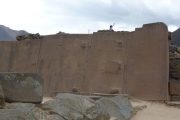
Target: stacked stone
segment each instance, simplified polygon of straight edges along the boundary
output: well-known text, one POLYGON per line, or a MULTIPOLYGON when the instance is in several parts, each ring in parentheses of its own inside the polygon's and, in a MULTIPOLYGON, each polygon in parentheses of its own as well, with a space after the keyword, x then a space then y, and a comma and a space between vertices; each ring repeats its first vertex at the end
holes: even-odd
POLYGON ((178 47, 174 45, 170 45, 169 55, 170 59, 170 66, 169 73, 170 79, 180 80, 180 47, 178 47))
POLYGON ((174 45, 170 45, 169 54, 169 73, 170 85, 170 89, 169 93, 170 91, 171 100, 174 101, 179 101, 180 99, 180 47, 178 47, 174 45))
POLYGON ((41 39, 41 35, 38 33, 34 34, 30 34, 18 36, 16 38, 17 41, 30 40, 32 40, 41 39))

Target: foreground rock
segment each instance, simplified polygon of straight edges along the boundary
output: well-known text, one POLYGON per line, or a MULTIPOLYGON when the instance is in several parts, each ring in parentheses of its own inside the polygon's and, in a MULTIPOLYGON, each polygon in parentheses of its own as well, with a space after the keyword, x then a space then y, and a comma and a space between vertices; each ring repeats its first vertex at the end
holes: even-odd
POLYGON ((13 103, 8 105, 7 104, 6 109, 0 109, 0 120, 47 120, 47 118, 48 114, 37 107, 33 104, 29 103, 13 103))
POLYGON ((132 117, 133 113, 133 108, 127 97, 119 96, 111 98, 101 98, 100 100, 96 101, 80 95, 66 94, 59 94, 55 99, 44 103, 43 105, 43 109, 45 110, 52 111, 50 112, 55 114, 54 115, 52 119, 59 120, 63 119, 64 120, 128 120, 132 117))
POLYGON ((134 111, 132 106, 128 99, 128 97, 120 96, 115 96, 117 97, 109 98, 103 98, 97 101, 97 104, 107 112, 111 117, 111 119, 120 120, 129 120, 132 116, 134 112, 132 111, 134 111))
POLYGON ((2 86, 4 92, 5 100, 9 102, 18 102, 35 103, 41 103, 43 97, 42 80, 40 76, 36 74, 30 73, 0 73, 0 83, 2 86))
POLYGON ((4 107, 5 103, 3 90, 1 86, 1 83, 0 86, 0 109, 4 107))
POLYGON ((53 100, 51 100, 43 104, 43 109, 51 111, 53 113, 58 115, 65 120, 109 120, 110 118, 110 116, 98 106, 97 105, 94 100, 89 99, 86 97, 78 95, 68 94, 60 94, 53 100))
POLYGON ((71 94, 59 94, 54 98, 56 99, 50 100, 48 101, 43 104, 21 103, 7 103, 4 109, 0 109, 0 120, 130 120, 133 114, 133 110, 132 106, 127 97, 119 96, 111 98, 102 98, 99 100, 95 101, 84 96, 71 94))

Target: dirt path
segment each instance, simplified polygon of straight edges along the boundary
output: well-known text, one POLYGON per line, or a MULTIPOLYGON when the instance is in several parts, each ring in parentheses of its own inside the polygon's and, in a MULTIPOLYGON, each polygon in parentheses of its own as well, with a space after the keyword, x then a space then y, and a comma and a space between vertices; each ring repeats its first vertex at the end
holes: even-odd
POLYGON ((133 106, 145 106, 143 107, 144 109, 139 111, 131 120, 180 120, 180 108, 175 107, 173 106, 169 106, 164 103, 152 102, 148 102, 137 100, 133 100, 132 102, 133 106))

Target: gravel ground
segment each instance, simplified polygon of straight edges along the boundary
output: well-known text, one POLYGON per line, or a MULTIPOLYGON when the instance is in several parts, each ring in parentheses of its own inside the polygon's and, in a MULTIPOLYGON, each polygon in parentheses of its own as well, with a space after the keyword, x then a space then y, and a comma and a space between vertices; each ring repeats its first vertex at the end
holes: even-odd
POLYGON ((138 100, 132 100, 131 102, 134 107, 138 107, 140 110, 136 114, 131 120, 180 120, 180 108, 173 106, 169 106, 164 103, 156 102, 150 102, 138 100))

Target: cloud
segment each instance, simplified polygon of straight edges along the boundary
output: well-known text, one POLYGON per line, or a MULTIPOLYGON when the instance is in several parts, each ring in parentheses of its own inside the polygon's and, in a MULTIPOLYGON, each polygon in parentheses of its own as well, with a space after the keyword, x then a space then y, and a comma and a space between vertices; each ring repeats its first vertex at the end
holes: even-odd
POLYGON ((85 33, 96 31, 99 29, 108 29, 110 24, 116 23, 115 28, 113 29, 120 30, 132 30, 136 27, 142 26, 142 24, 156 22, 164 22, 170 26, 170 30, 174 30, 180 26, 180 15, 179 17, 180 9, 180 0, 17 0, 12 2, 11 0, 0 0, 1 4, 0 5, 0 12, 2 19, 0 19, 0 24, 8 25, 13 28, 18 29, 24 29, 31 32, 39 32, 43 34, 51 34, 56 32, 61 31, 72 33, 85 33))

